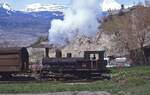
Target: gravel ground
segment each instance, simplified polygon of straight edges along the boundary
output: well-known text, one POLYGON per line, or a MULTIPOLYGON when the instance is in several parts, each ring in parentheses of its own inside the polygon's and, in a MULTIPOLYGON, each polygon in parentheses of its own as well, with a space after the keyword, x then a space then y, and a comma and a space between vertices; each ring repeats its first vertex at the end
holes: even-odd
POLYGON ((47 93, 33 94, 0 94, 1 95, 112 95, 110 93, 101 91, 102 92, 90 92, 87 91, 83 92, 59 92, 51 93, 47 93))

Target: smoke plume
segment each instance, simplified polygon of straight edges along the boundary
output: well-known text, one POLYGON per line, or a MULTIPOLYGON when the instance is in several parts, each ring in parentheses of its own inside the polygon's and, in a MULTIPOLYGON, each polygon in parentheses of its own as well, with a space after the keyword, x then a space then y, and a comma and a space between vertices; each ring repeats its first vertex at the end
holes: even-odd
POLYGON ((98 31, 98 26, 99 24, 97 20, 97 15, 101 14, 100 13, 100 11, 99 0, 73 0, 71 5, 64 13, 64 20, 53 20, 51 23, 51 29, 49 31, 49 43, 52 44, 56 45, 63 46, 72 41, 77 35, 91 37, 95 36, 97 31, 98 31))

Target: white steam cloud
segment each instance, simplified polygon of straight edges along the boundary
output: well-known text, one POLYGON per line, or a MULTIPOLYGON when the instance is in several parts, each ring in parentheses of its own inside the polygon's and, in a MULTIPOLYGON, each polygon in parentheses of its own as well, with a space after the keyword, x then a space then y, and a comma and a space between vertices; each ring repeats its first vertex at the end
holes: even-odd
POLYGON ((62 46, 67 44, 67 43, 72 41, 74 37, 76 37, 78 35, 83 35, 88 37, 92 37, 95 36, 98 29, 99 24, 97 20, 97 15, 101 13, 100 11, 99 0, 73 0, 72 3, 72 4, 64 13, 64 20, 53 20, 51 24, 51 29, 49 31, 49 43, 51 44, 58 45, 62 46))

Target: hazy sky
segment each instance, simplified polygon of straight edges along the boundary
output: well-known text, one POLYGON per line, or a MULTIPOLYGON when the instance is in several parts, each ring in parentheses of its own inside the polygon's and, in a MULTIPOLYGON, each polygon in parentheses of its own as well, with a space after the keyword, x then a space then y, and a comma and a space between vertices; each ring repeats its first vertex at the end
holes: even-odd
MULTIPOLYGON (((49 3, 58 4, 69 5, 71 2, 71 0, 0 0, 0 2, 6 2, 11 5, 12 8, 16 10, 22 10, 26 7, 24 6, 35 3, 48 4, 49 3)), ((129 5, 136 3, 140 1, 145 1, 143 0, 115 0, 118 2, 122 4, 129 5)), ((103 0, 100 0, 101 3, 103 0)))

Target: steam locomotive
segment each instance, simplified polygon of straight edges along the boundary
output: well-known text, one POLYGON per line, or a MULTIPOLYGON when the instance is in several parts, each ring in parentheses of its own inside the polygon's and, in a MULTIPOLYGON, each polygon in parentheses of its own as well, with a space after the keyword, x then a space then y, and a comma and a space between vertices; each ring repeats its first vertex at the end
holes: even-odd
POLYGON ((43 67, 43 71, 47 71, 48 72, 50 71, 53 76, 58 77, 63 77, 78 78, 76 79, 83 78, 93 78, 100 77, 105 73, 109 73, 110 71, 106 68, 107 62, 107 60, 104 60, 104 55, 105 51, 84 51, 84 57, 72 57, 72 55, 71 53, 67 53, 66 57, 62 57, 62 53, 61 50, 57 49, 56 52, 56 56, 54 57, 49 57, 48 48, 46 48, 46 56, 42 61, 43 67), (55 76, 58 75, 60 76, 55 76))
MULTIPOLYGON (((108 73, 111 71, 106 68, 107 62, 108 61, 104 60, 104 55, 105 51, 84 51, 84 57, 72 57, 72 54, 68 52, 66 57, 62 57, 62 53, 61 50, 57 49, 56 52, 56 56, 54 57, 49 57, 49 48, 45 48, 45 52, 46 56, 42 59, 42 68, 40 72, 40 76, 41 78, 45 77, 52 78, 77 78, 77 79, 101 77, 102 75, 103 74, 108 73)), ((24 73, 28 71, 29 69, 29 56, 28 52, 26 48, 2 48, 4 49, 0 49, 0 75, 5 76, 3 77, 8 76, 15 73, 24 73)))

